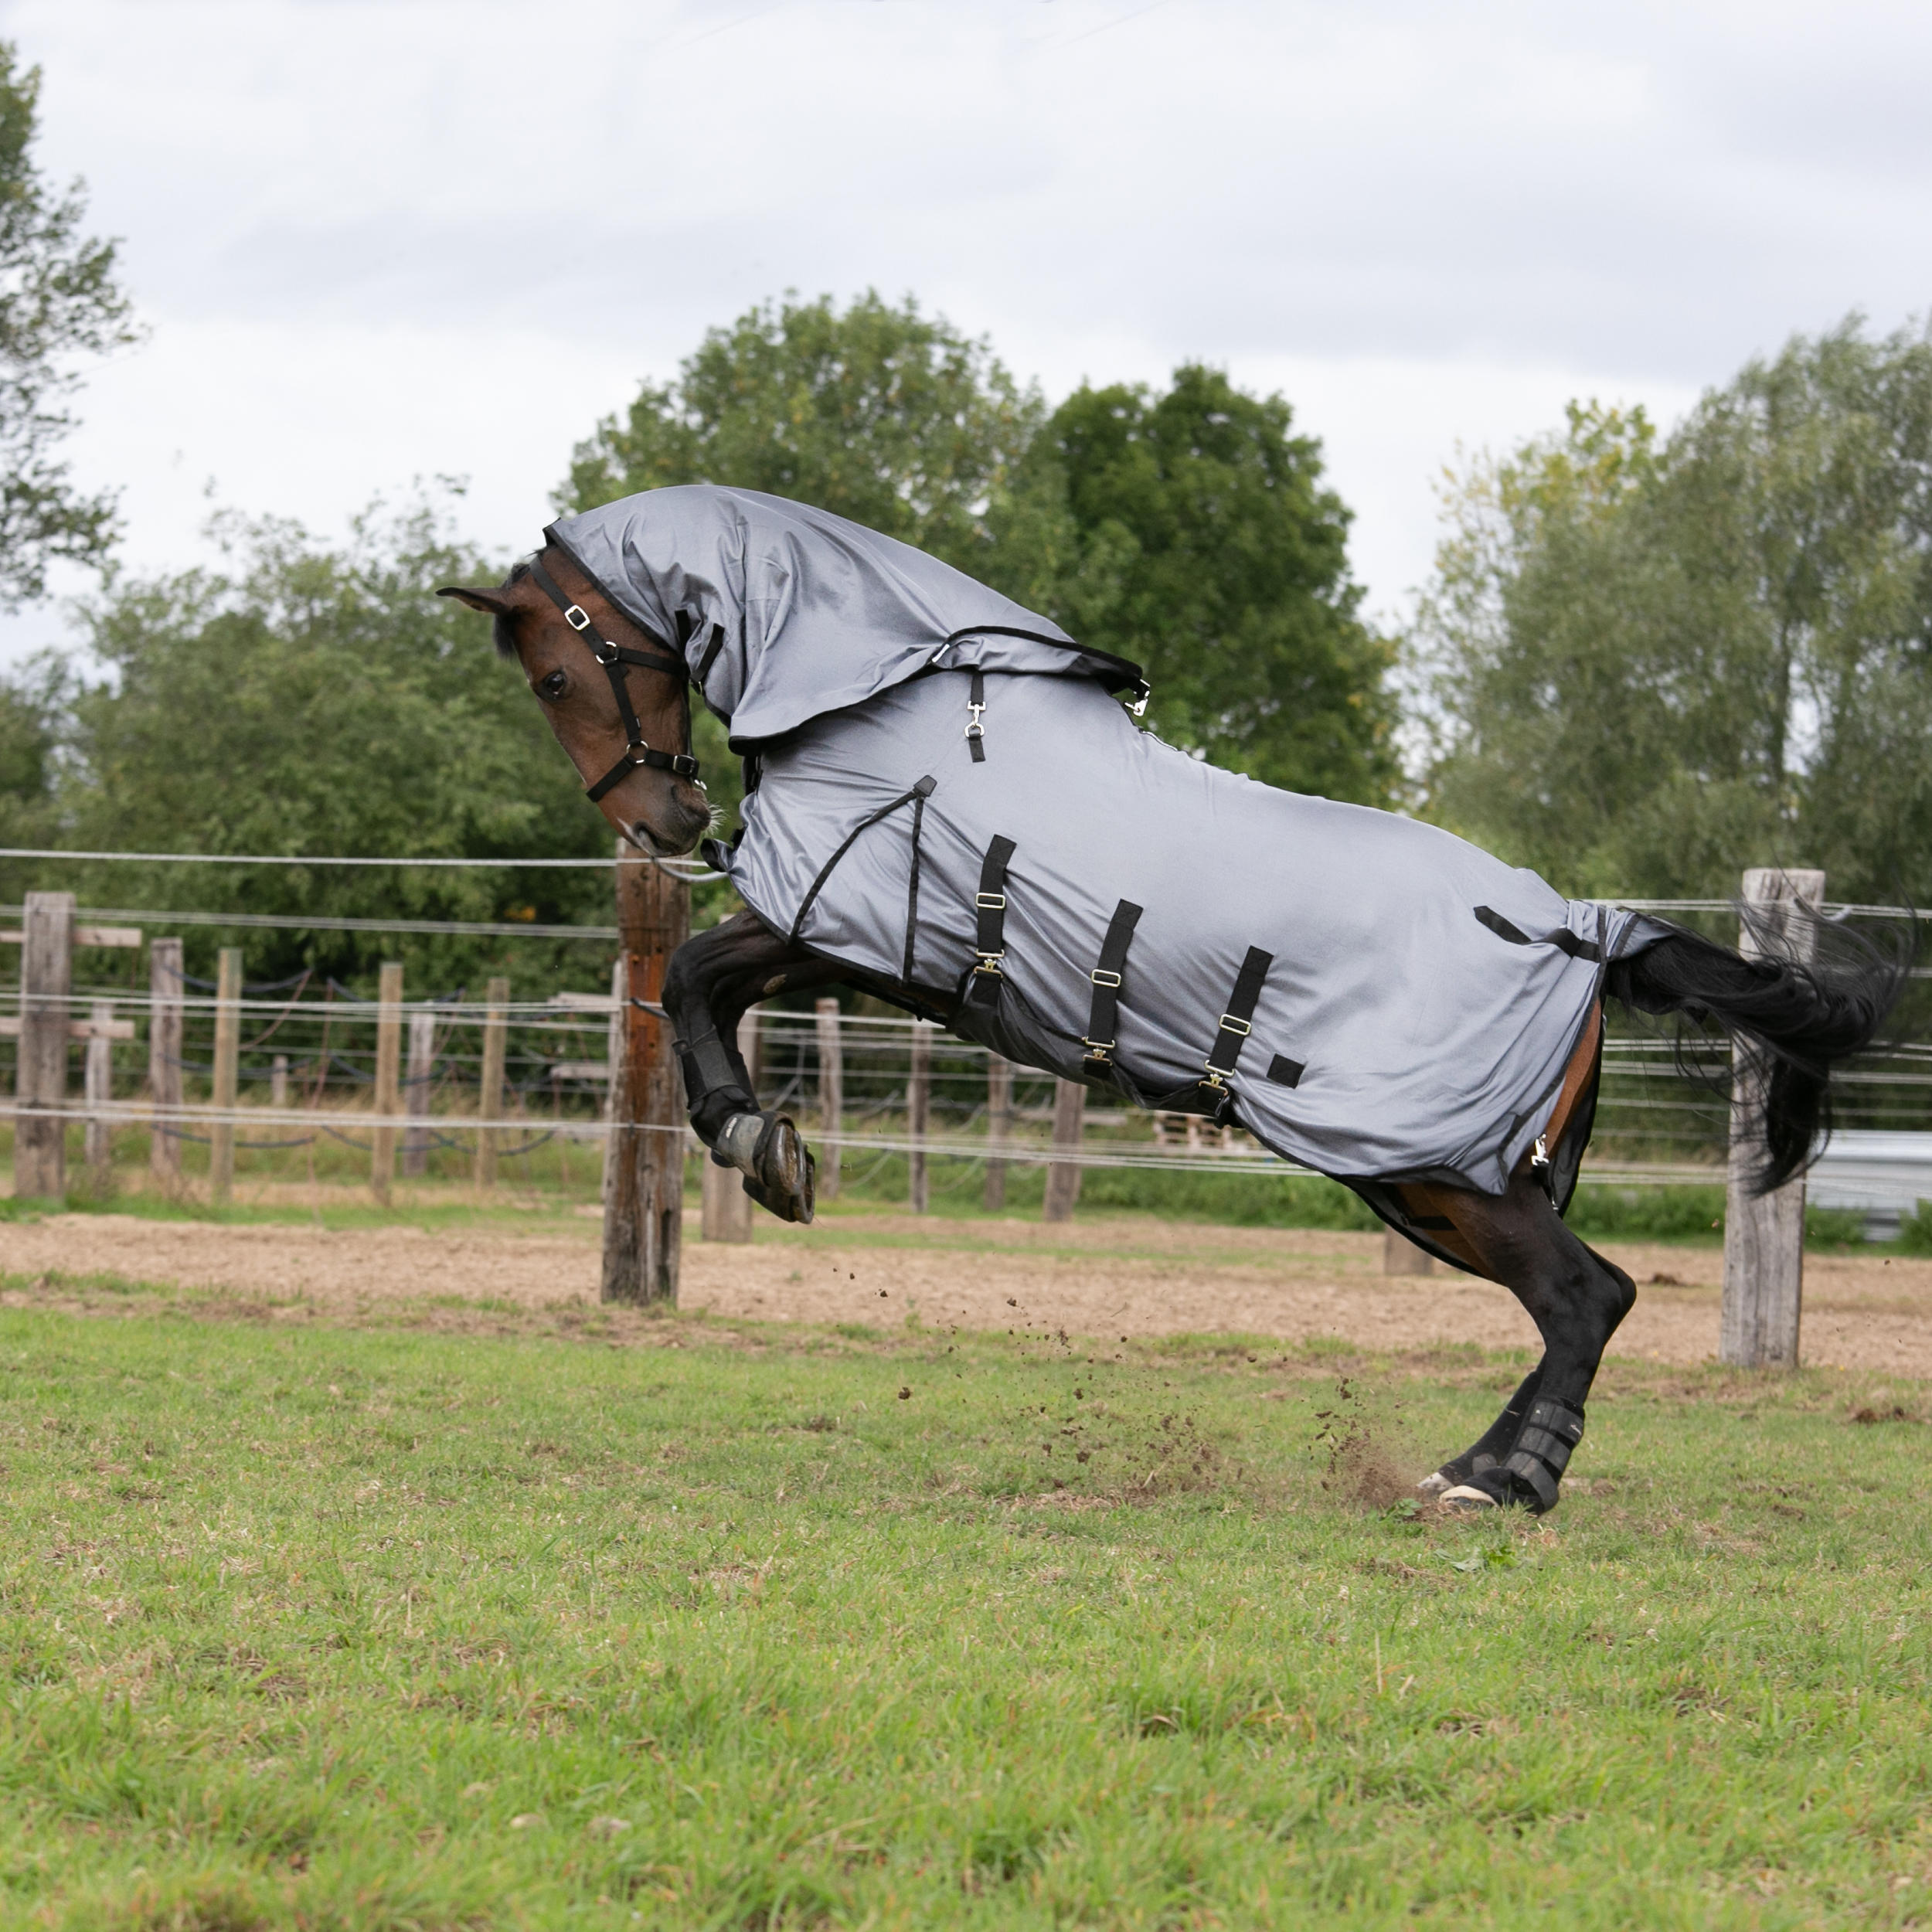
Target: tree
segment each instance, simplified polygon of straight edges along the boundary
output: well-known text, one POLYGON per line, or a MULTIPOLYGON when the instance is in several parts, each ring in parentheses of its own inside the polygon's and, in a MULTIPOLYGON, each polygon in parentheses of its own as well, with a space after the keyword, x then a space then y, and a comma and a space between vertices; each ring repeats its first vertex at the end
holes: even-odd
POLYGON ((38 68, 19 69, 15 48, 0 41, 0 607, 12 609, 44 594, 47 565, 56 558, 97 565, 104 557, 114 533, 114 495, 78 492, 53 450, 75 424, 63 402, 77 385, 77 356, 101 353, 134 340, 128 302, 114 281, 115 245, 83 235, 84 192, 77 181, 61 191, 49 186, 32 160, 41 79, 38 68))
MULTIPOLYGON (((515 668, 494 655, 487 625, 432 593, 440 583, 489 580, 493 567, 451 543, 429 510, 363 518, 346 549, 321 546, 291 523, 226 522, 219 531, 233 566, 115 586, 86 613, 91 645, 114 675, 72 696, 59 794, 66 843, 205 852, 460 857, 610 857, 613 836, 555 743, 515 668)), ((88 888, 115 904, 307 915, 609 923, 607 872, 182 866, 90 870, 88 888)), ((514 964, 538 975, 602 966, 590 949, 427 938, 403 942, 422 991, 446 990, 514 964)), ((322 932, 248 934, 251 978, 314 964, 346 979, 396 954, 395 937, 322 932)))
POLYGON ((1410 644, 1434 734, 1427 790, 1436 816, 1573 891, 1690 897, 1731 892, 1745 864, 1823 865, 1835 896, 1924 896, 1932 870, 1932 338, 1911 329, 1873 342, 1855 317, 1824 336, 1798 339, 1705 397, 1662 445, 1643 415, 1573 404, 1566 430, 1468 468, 1447 492, 1447 534, 1410 644))
POLYGON ((1081 387, 1052 414, 1017 485, 993 505, 988 577, 1053 615, 1081 639, 1145 665, 1154 691, 1148 723, 1172 743, 1268 783, 1343 799, 1386 803, 1397 775, 1390 738, 1394 712, 1383 682, 1393 651, 1359 619, 1359 590, 1349 582, 1345 547, 1349 514, 1323 481, 1319 444, 1291 434, 1291 410, 1284 397, 1247 395, 1218 371, 1188 364, 1158 396, 1141 386, 1081 387))

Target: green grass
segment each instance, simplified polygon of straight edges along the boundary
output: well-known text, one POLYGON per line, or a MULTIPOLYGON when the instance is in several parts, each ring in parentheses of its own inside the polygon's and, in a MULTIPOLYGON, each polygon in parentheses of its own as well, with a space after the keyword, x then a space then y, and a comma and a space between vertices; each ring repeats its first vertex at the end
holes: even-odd
POLYGON ((6 1924, 231 1932, 250 1927, 1326 1925, 1857 1926, 1920 1923, 1930 1884, 1923 1394, 1912 1385, 1612 1367, 1594 1403, 1571 1495, 1549 1523, 1444 1524, 1386 1506, 1394 1479, 1474 1434, 1522 1364, 1464 1349, 1388 1363, 1206 1337, 1145 1348, 852 1329, 842 1335, 580 1311, 574 1342, 500 1318, 498 1338, 192 1319, 200 1303, 104 1281, 46 1287, 95 1315, 0 1311, 0 1451, 10 1514, 0 1557, 0 1917, 6 1924))

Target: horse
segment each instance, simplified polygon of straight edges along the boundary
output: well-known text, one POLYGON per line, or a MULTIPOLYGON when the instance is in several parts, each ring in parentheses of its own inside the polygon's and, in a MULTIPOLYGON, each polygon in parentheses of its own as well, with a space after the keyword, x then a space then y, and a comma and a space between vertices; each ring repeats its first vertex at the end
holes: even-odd
MULTIPOLYGON (((1441 1259, 1509 1289, 1536 1325, 1543 1352, 1487 1429, 1419 1485, 1447 1509, 1550 1510, 1583 1430, 1586 1403, 1607 1345, 1637 1298, 1631 1276, 1580 1240, 1562 1218, 1594 1121, 1606 998, 1638 1014, 1720 1029, 1762 1073, 1756 1187, 1768 1192, 1803 1169, 1827 1118, 1832 1069, 1872 1042, 1899 994, 1904 970, 1867 946, 1824 964, 1740 952, 1665 921, 1570 918, 1539 937, 1487 903, 1475 913, 1512 960, 1542 946, 1554 971, 1581 963, 1585 1002, 1559 1057, 1536 1073, 1534 1105, 1508 1121, 1505 1164, 1417 1161, 1411 1150, 1379 1173, 1338 1160, 1329 1168, 1392 1224, 1441 1259)), ((498 651, 517 662, 590 797, 620 836, 653 859, 692 852, 713 817, 692 751, 689 702, 694 685, 713 706, 729 625, 706 621, 748 515, 834 546, 833 591, 810 619, 821 639, 898 621, 839 607, 854 556, 876 559, 908 611, 984 587, 854 526, 750 492, 661 491, 628 501, 633 519, 655 505, 722 515, 726 536, 718 556, 680 551, 675 517, 651 563, 639 562, 634 521, 587 564, 584 518, 552 527, 543 548, 495 587, 447 587, 440 592, 491 617, 498 651)), ((663 993, 693 1128, 716 1162, 740 1171, 750 1196, 783 1220, 811 1219, 814 1160, 794 1121, 760 1103, 735 1042, 738 1019, 756 1001, 845 984, 981 1039, 1046 1071, 1070 1071, 1036 1032, 997 1030, 996 1003, 1010 980, 1003 931, 1011 838, 992 839, 972 902, 974 965, 947 985, 916 968, 910 905, 903 964, 864 943, 831 947, 801 938, 808 908, 860 831, 903 807, 913 825, 910 900, 919 898, 919 820, 935 785, 931 777, 888 798, 846 834, 789 923, 747 909, 686 941, 669 961, 663 993)), ((818 702, 838 719, 861 781, 889 763, 895 719, 868 738, 862 726, 953 662, 938 648, 883 677, 876 665, 906 656, 890 635, 858 682, 835 647, 788 660, 791 710, 773 693, 734 689, 733 743, 757 710, 747 777, 818 702), (796 687, 821 665, 829 696, 801 703, 796 687)), ((944 673, 966 688, 965 754, 984 760, 989 675, 1009 716, 1025 716, 1026 673, 1063 662, 1104 684, 1128 682, 1135 668, 1081 648, 1045 620, 989 604, 943 645, 970 638, 980 655, 944 673)), ((1092 973, 1092 1017, 1074 1075, 1151 1101, 1115 1063, 1126 948, 1141 908, 1122 899, 1092 973)), ((1237 1062, 1272 954, 1251 947, 1191 1089, 1157 1102, 1232 1118, 1237 1062)), ((1143 736, 1122 724, 1099 771, 1101 810, 1109 778, 1137 756, 1143 736)), ((1429 862, 1497 867, 1486 855, 1433 831, 1429 862)), ((790 551, 777 574, 776 605, 810 601, 790 551)), ((1376 815, 1311 821, 1389 835, 1413 821, 1376 815)), ((1457 1066, 1423 1069, 1452 1117, 1459 1103, 1457 1066)), ((1268 1077, 1293 1088, 1303 1068, 1277 1055, 1268 1077)))

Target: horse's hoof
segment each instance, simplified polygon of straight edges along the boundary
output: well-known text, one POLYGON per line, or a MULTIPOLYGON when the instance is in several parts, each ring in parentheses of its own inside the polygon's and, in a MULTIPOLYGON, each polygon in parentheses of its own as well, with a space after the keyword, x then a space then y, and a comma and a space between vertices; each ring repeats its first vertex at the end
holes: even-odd
POLYGON ((1425 1497, 1439 1497, 1454 1486, 1453 1479, 1438 1471, 1425 1476, 1415 1485, 1418 1493, 1425 1497))
POLYGON ((1452 1487, 1445 1487, 1438 1497, 1438 1507, 1450 1513, 1471 1513, 1495 1509, 1498 1506, 1497 1498, 1483 1489, 1468 1485, 1458 1485, 1452 1487))
POLYGON ((815 1162, 793 1121, 784 1116, 770 1116, 759 1140, 754 1161, 755 1176, 746 1179, 745 1189, 754 1200, 782 1220, 807 1225, 813 1220, 815 1205, 815 1162))

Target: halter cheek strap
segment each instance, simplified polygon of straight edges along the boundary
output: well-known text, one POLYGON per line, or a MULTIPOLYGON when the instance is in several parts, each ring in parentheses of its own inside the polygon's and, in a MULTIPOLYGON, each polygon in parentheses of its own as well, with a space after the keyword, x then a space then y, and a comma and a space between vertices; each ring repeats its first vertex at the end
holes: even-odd
POLYGON ((583 637, 609 680, 627 734, 626 751, 614 766, 585 791, 588 799, 597 802, 634 769, 643 767, 666 770, 696 781, 699 770, 697 760, 687 753, 671 754, 649 747, 629 693, 624 667, 633 665, 676 675, 683 684, 689 679, 688 667, 682 658, 663 651, 645 651, 621 646, 598 635, 587 613, 565 594, 539 560, 532 559, 529 566, 531 577, 560 610, 566 622, 583 637))

